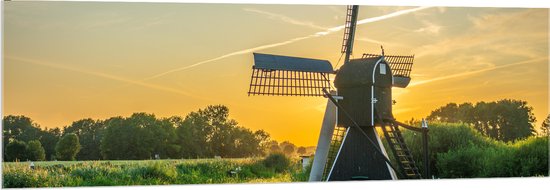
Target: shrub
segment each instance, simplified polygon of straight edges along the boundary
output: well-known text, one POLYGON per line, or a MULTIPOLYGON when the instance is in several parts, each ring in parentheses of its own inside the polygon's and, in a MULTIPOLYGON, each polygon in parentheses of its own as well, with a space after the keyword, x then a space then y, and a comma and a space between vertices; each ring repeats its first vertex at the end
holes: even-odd
POLYGON ((482 166, 481 160, 479 159, 483 154, 483 149, 473 145, 471 146, 452 150, 446 153, 442 153, 438 154, 437 165, 438 170, 441 177, 446 178, 469 178, 478 177, 481 170, 482 166))
MULTIPOLYGON (((430 154, 429 160, 431 173, 436 176, 439 176, 438 161, 438 156, 449 151, 467 147, 471 145, 475 145, 479 147, 484 147, 493 145, 495 142, 488 138, 483 136, 478 132, 465 124, 449 123, 439 123, 435 122, 433 123, 429 123, 428 142, 428 147, 430 154)), ((423 158, 422 134, 420 133, 408 130, 402 130, 404 139, 414 158, 420 171, 424 171, 423 158)), ((414 125, 419 127, 419 123, 414 125)), ((389 158, 393 158, 392 154, 389 158)))
POLYGON ((518 163, 521 167, 521 170, 519 172, 519 176, 548 176, 549 164, 548 166, 549 154, 549 150, 548 137, 531 137, 527 139, 519 142, 515 144, 516 148, 516 152, 513 156, 518 159, 518 163))
POLYGON ((290 164, 290 159, 285 156, 284 154, 280 153, 273 153, 269 155, 263 160, 264 167, 265 166, 268 168, 272 169, 276 172, 279 173, 283 172, 289 168, 290 164))
MULTIPOLYGON (((516 141, 515 143, 506 143, 489 138, 482 135, 471 127, 465 124, 441 123, 429 123, 429 142, 428 146, 430 153, 430 163, 432 174, 438 177, 444 178, 473 177, 508 177, 531 176, 548 176, 548 138, 544 137, 531 137, 525 140, 516 141)), ((405 130, 403 133, 404 138, 416 161, 420 170, 423 171, 423 156, 422 137, 420 133, 405 130)))

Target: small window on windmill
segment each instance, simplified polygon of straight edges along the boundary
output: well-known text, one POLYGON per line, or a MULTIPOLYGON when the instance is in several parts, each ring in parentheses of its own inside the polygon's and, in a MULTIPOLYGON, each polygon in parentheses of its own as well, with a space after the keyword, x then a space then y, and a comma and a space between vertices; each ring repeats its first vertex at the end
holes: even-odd
POLYGON ((327 88, 327 91, 330 87, 329 74, 335 73, 329 61, 325 60, 310 59, 304 58, 284 56, 266 54, 254 53, 254 63, 248 95, 272 95, 295 96, 324 96, 323 89, 327 88))
POLYGON ((386 64, 382 64, 384 63, 380 64, 380 74, 386 74, 386 64))

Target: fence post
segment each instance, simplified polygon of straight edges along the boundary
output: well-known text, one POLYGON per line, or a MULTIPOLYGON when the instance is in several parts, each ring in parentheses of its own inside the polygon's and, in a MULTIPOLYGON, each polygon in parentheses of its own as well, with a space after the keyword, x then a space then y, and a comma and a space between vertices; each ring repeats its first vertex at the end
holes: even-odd
POLYGON ((428 146, 428 127, 427 122, 423 117, 422 122, 422 130, 423 142, 424 168, 424 173, 425 179, 429 179, 429 176, 431 176, 430 167, 430 160, 428 146))

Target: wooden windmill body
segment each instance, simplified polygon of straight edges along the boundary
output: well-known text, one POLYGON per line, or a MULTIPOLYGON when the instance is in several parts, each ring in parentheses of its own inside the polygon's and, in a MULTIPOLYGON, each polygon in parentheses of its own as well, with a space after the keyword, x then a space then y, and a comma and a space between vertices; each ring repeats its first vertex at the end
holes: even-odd
POLYGON ((410 81, 410 74, 414 56, 395 56, 380 54, 364 54, 360 59, 350 59, 353 47, 353 42, 359 6, 353 5, 348 8, 342 48, 341 52, 345 55, 344 63, 339 70, 334 71, 329 61, 324 60, 254 53, 255 62, 248 94, 253 95, 312 96, 322 96, 328 99, 322 126, 310 174, 309 181, 379 180, 405 178, 422 178, 410 151, 407 147, 401 134, 399 126, 421 132, 421 128, 412 127, 396 121, 392 114, 392 87, 406 87, 410 81), (395 159, 396 167, 390 160, 377 131, 376 127, 381 128, 395 159), (331 90, 330 75, 335 75, 334 82, 335 89, 331 90))

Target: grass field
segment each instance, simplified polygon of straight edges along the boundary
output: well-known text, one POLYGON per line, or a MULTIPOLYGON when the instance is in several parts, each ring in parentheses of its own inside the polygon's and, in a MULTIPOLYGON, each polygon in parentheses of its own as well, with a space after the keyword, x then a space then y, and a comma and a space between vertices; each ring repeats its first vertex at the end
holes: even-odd
POLYGON ((301 170, 301 166, 295 161, 291 161, 287 164, 271 163, 265 159, 259 158, 248 158, 246 159, 201 159, 167 160, 121 161, 66 161, 34 162, 35 168, 31 169, 28 162, 3 162, 3 188, 24 187, 47 187, 102 186, 151 185, 186 184, 244 183, 284 182, 305 181, 307 172, 301 170), (230 174, 229 170, 240 170, 235 174, 230 174))

